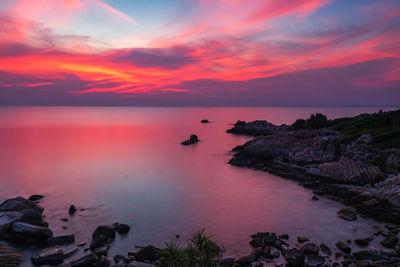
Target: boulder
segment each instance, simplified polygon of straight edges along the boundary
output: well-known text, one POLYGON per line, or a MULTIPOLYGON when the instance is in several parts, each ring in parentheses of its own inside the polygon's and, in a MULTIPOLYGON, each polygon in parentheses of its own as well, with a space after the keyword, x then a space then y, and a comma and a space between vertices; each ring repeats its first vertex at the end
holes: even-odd
POLYGON ((357 218, 357 214, 355 210, 353 209, 347 208, 343 208, 337 212, 338 217, 339 217, 345 220, 352 221, 356 220, 357 218))
POLYGON ((382 245, 389 248, 394 247, 398 242, 398 237, 393 235, 389 235, 391 236, 388 236, 383 240, 379 243, 382 245))
POLYGON ((40 200, 45 196, 36 194, 35 195, 31 195, 28 199, 28 200, 33 201, 38 201, 40 200))
POLYGON ((361 239, 356 239, 354 240, 355 244, 359 245, 357 246, 365 247, 369 245, 370 239, 368 238, 365 238, 361 239))
POLYGON ((307 237, 299 236, 298 235, 297 240, 299 243, 303 243, 309 241, 309 239, 307 237))
POLYGON ((162 250, 151 245, 150 245, 141 249, 134 254, 135 260, 139 261, 140 262, 144 262, 146 261, 153 262, 157 260, 161 251, 162 250))
POLYGON ((109 244, 115 237, 115 229, 113 226, 105 225, 101 225, 103 226, 98 226, 92 235, 92 240, 90 245, 90 249, 92 250, 96 248, 102 247, 109 244))
POLYGON ((312 243, 308 243, 304 245, 301 248, 301 249, 304 253, 305 254, 314 254, 318 255, 319 251, 319 247, 316 244, 312 243))
POLYGON ((191 135, 189 139, 182 142, 180 143, 183 145, 189 145, 197 143, 199 140, 197 136, 198 135, 191 135))
POLYGON ((120 234, 124 234, 128 233, 131 228, 130 226, 126 224, 114 223, 113 226, 115 227, 115 231, 119 233, 120 234))
POLYGON ((72 217, 76 212, 77 210, 75 206, 73 205, 72 204, 69 208, 69 213, 72 217))
POLYGON ((303 252, 303 251, 294 248, 289 250, 284 254, 284 257, 287 262, 287 266, 293 267, 297 267, 304 266, 305 256, 303 252))
POLYGON ((76 260, 70 262, 71 266, 72 267, 80 267, 95 266, 93 265, 97 263, 98 257, 93 253, 91 253, 76 260))
POLYGON ((330 256, 332 254, 331 250, 327 245, 323 244, 321 244, 320 247, 321 251, 327 255, 330 256))
POLYGON ((33 237, 39 239, 46 240, 51 237, 53 236, 53 232, 48 228, 34 225, 22 222, 17 222, 12 225, 11 232, 26 236, 33 237))
POLYGON ((54 265, 62 263, 64 259, 64 255, 63 250, 58 246, 54 246, 56 247, 47 248, 41 251, 36 255, 31 258, 32 263, 38 265, 54 265))
POLYGON ((338 241, 336 244, 336 246, 337 248, 345 253, 350 254, 351 252, 351 247, 350 247, 345 243, 341 241, 338 241))
POLYGON ((75 236, 73 235, 65 235, 61 236, 58 236, 52 237, 47 240, 47 244, 50 246, 61 245, 72 243, 76 242, 75 241, 75 236))
POLYGON ((372 249, 370 250, 364 250, 356 252, 353 252, 354 257, 359 260, 366 260, 377 261, 382 259, 385 257, 380 256, 377 250, 372 249))
POLYGON ((326 262, 325 257, 316 255, 311 255, 307 257, 307 261, 306 266, 309 267, 316 267, 321 266, 326 262))
POLYGON ((17 197, 15 198, 9 199, 3 202, 0 206, 0 211, 20 211, 24 209, 29 209, 35 207, 35 203, 22 197, 17 197))
POLYGON ((210 121, 206 119, 204 119, 200 121, 202 122, 200 123, 210 123, 210 121))
POLYGON ((5 232, 10 230, 11 227, 13 223, 20 221, 23 217, 23 214, 17 211, 1 211, 0 214, 0 235, 5 232))

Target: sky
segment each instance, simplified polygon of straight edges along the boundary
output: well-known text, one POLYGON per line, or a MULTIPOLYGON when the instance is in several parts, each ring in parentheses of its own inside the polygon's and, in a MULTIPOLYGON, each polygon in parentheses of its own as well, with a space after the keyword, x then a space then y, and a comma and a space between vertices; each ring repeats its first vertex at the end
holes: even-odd
POLYGON ((303 105, 307 106, 388 105, 400 106, 400 1, 394 0, 205 0, 0 0, 0 105, 149 105, 194 106, 257 106, 303 105))

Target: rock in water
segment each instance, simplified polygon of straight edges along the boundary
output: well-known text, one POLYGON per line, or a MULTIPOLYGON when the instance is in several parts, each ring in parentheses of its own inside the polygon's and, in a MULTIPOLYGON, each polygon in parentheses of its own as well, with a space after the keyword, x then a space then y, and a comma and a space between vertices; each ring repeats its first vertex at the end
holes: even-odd
POLYGON ((305 245, 301 247, 301 250, 306 254, 318 254, 319 252, 319 248, 316 244, 312 243, 309 243, 305 244, 305 245))
POLYGON ((17 211, 3 211, 1 212, 0 213, 0 235, 5 232, 9 230, 11 228, 12 224, 23 219, 23 214, 17 211))
POLYGON ((41 251, 36 255, 31 258, 33 264, 42 265, 55 265, 60 264, 63 262, 64 258, 64 254, 62 249, 58 246, 55 247, 47 248, 41 251))
POLYGON ((106 225, 102 225, 104 226, 98 226, 92 235, 92 240, 90 245, 90 249, 92 250, 96 248, 102 247, 109 244, 115 237, 115 228, 112 226, 106 225))
POLYGON ((303 252, 294 248, 292 249, 287 251, 284 255, 284 257, 287 262, 287 266, 294 267, 300 266, 304 266, 305 257, 303 252))
POLYGON ((75 242, 75 238, 74 235, 62 235, 64 236, 60 236, 52 237, 47 240, 47 244, 50 246, 61 245, 67 244, 75 242))
POLYGON ((393 235, 386 237, 385 239, 380 242, 380 244, 384 246, 389 248, 393 247, 398 243, 398 239, 397 236, 391 236, 393 235))
POLYGON ((160 253, 161 249, 157 248, 153 246, 149 245, 141 249, 137 252, 134 255, 135 259, 140 262, 143 262, 148 261, 152 262, 156 261, 160 253))
POLYGON ((96 263, 98 258, 97 257, 94 253, 92 253, 78 259, 74 261, 70 262, 71 267, 81 267, 92 266, 96 263))
POLYGON ((73 205, 71 205, 69 209, 69 213, 72 217, 76 212, 77 210, 75 206, 73 205))
POLYGON ((347 208, 343 208, 337 212, 338 217, 339 217, 345 220, 352 221, 356 220, 357 218, 357 214, 355 210, 347 208))
POLYGON ((23 260, 23 257, 21 253, 20 253, 14 248, 8 245, 0 243, 0 266, 9 267, 15 267, 19 265, 23 260))
POLYGON ((202 122, 200 123, 210 123, 210 121, 206 119, 204 119, 200 121, 202 122))
POLYGON ((40 200, 45 196, 41 195, 31 195, 28 199, 28 200, 33 201, 38 201, 40 200))
POLYGON ((198 135, 192 135, 191 134, 190 139, 186 140, 180 143, 183 145, 189 145, 197 143, 199 140, 197 136, 198 135))
POLYGON ((124 234, 128 233, 131 228, 130 226, 126 224, 114 223, 113 226, 115 227, 115 231, 119 233, 120 234, 124 234))
POLYGON ((351 254, 351 248, 345 243, 341 241, 338 241, 336 244, 337 248, 338 248, 342 251, 349 254, 350 252, 351 254))
POLYGON ((307 266, 310 267, 316 267, 321 266, 325 263, 325 259, 323 256, 313 255, 312 255, 307 258, 307 266))
POLYGON ((39 239, 46 240, 51 237, 53 236, 53 232, 49 229, 50 228, 33 225, 26 223, 21 222, 17 222, 12 225, 12 232, 27 236, 34 237, 39 239))

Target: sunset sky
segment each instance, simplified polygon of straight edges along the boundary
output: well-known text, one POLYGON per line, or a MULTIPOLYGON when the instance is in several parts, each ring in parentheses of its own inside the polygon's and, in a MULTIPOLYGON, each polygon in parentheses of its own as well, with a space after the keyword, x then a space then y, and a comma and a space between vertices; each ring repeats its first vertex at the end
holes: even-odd
POLYGON ((400 105, 400 0, 394 0, 209 0, 0 0, 0 105, 247 105, 251 106, 268 105, 400 105))

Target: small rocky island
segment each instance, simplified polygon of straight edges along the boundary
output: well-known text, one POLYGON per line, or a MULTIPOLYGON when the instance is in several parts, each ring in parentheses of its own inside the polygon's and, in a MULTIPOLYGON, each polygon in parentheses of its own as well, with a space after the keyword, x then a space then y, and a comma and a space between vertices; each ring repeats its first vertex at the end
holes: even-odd
POLYGON ((265 121, 259 121, 247 122, 239 121, 227 132, 235 134, 243 134, 255 136, 252 140, 233 149, 235 153, 229 163, 233 165, 247 167, 265 171, 299 181, 301 185, 311 189, 318 195, 326 195, 330 198, 337 200, 356 209, 358 213, 382 221, 396 224, 400 224, 400 110, 394 111, 364 114, 351 118, 344 118, 329 120, 323 115, 317 113, 306 120, 300 119, 291 125, 283 125, 277 126, 265 121))

